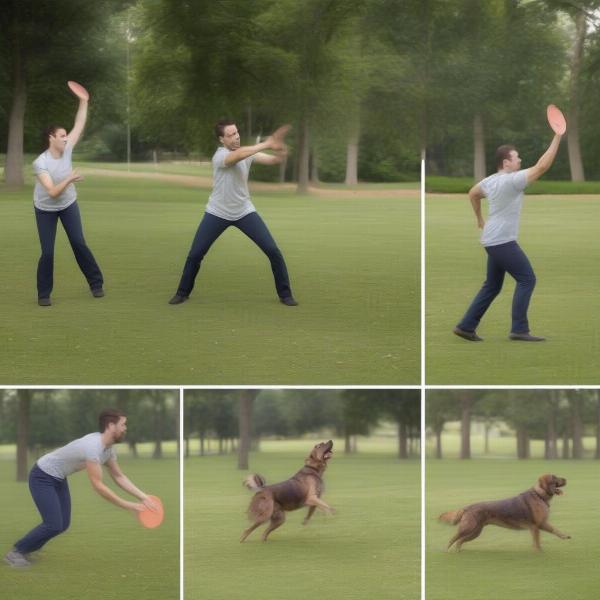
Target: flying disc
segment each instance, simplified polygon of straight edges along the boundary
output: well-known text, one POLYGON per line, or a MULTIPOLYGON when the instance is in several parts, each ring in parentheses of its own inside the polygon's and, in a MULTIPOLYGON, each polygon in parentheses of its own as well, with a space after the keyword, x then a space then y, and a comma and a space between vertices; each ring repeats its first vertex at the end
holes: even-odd
POLYGON ((547 108, 547 119, 549 124, 552 129, 556 134, 563 135, 566 131, 567 125, 566 120, 563 114, 557 106, 550 104, 547 108))
POLYGON ((74 81, 68 81, 67 84, 70 89, 75 95, 81 99, 85 100, 89 100, 89 94, 87 90, 80 84, 74 81))
POLYGON ((148 498, 158 505, 158 509, 155 511, 148 509, 137 513, 140 523, 147 528, 155 528, 161 525, 164 517, 164 509, 161 500, 155 496, 148 496, 148 498))

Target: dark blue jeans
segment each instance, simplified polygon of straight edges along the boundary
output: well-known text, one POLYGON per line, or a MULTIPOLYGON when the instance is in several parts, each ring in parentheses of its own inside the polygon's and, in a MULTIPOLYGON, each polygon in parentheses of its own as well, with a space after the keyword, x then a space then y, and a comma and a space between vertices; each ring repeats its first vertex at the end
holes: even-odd
POLYGON ((29 480, 29 488, 33 499, 42 518, 42 523, 33 529, 13 545, 17 551, 26 554, 38 550, 52 538, 65 531, 70 526, 71 502, 68 484, 66 479, 62 480, 52 477, 40 469, 36 463, 30 471, 29 480))
POLYGON ((486 280, 465 314, 458 327, 466 331, 475 331, 481 319, 492 302, 500 292, 503 284, 506 271, 516 280, 516 286, 513 298, 512 309, 512 324, 511 333, 529 333, 529 326, 527 316, 527 311, 536 282, 536 278, 528 258, 516 242, 512 241, 504 244, 485 247, 488 256, 486 280))
POLYGON ((255 211, 236 221, 229 221, 210 214, 205 213, 196 233, 186 261, 177 292, 178 295, 187 297, 191 292, 203 258, 217 238, 230 226, 235 226, 259 246, 262 251, 266 254, 270 261, 277 292, 280 298, 290 297, 292 294, 286 265, 282 254, 264 222, 255 211))
POLYGON ((35 208, 35 213, 42 253, 38 263, 37 276, 38 298, 49 298, 53 287, 54 248, 58 220, 60 219, 67 235, 77 262, 89 285, 92 290, 101 288, 103 284, 103 277, 99 267, 91 251, 87 246, 84 238, 79 208, 76 201, 64 210, 56 211, 45 211, 35 208))

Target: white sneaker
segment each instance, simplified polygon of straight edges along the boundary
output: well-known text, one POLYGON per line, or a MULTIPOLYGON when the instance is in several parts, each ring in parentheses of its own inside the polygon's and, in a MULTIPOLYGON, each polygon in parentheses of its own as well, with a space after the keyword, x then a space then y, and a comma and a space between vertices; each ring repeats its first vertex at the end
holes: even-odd
POLYGON ((21 553, 14 549, 5 554, 4 561, 11 566, 16 568, 20 568, 27 567, 31 566, 31 562, 27 560, 25 556, 21 553))

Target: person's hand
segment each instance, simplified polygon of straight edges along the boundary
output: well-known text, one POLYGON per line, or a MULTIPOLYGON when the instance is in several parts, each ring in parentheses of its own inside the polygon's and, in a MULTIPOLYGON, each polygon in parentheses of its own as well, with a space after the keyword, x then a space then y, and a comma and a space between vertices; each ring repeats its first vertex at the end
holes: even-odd
POLYGON ((158 511, 159 509, 159 505, 150 498, 146 496, 142 501, 144 507, 154 512, 158 511))
POLYGON ((485 222, 483 218, 481 217, 479 217, 477 218, 478 228, 483 229, 485 225, 485 222))
POLYGON ((83 181, 84 179, 83 175, 79 174, 79 172, 75 170, 73 170, 70 176, 70 178, 72 182, 76 182, 83 181))
POLYGON ((141 503, 131 502, 127 502, 126 507, 127 509, 132 511, 135 512, 142 512, 146 510, 146 506, 145 505, 141 503))
POLYGON ((267 138, 267 142, 272 150, 279 152, 286 147, 284 142, 284 138, 291 128, 291 125, 284 125, 275 130, 272 135, 267 138))

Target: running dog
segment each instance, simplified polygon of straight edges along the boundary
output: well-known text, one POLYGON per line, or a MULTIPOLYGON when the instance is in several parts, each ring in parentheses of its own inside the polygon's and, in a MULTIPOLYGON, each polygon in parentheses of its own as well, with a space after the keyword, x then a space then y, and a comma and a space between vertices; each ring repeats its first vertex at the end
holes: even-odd
POLYGON ((479 536, 484 526, 491 524, 512 529, 529 529, 532 535, 535 549, 541 550, 540 541, 540 530, 546 531, 555 535, 562 539, 570 539, 571 536, 562 533, 548 523, 550 501, 554 495, 560 495, 564 492, 560 488, 566 485, 566 479, 548 473, 539 477, 536 485, 517 496, 503 500, 477 503, 455 511, 446 512, 439 516, 440 520, 459 527, 457 533, 449 540, 448 549, 456 542, 456 550, 460 551, 462 544, 475 539, 479 536))
POLYGON ((285 520, 285 512, 299 509, 305 506, 310 507, 302 524, 306 525, 317 507, 328 513, 334 513, 333 509, 319 498, 324 491, 323 474, 332 455, 333 442, 330 440, 316 445, 306 459, 304 467, 289 479, 280 483, 268 485, 263 477, 257 474, 251 474, 244 481, 244 485, 249 489, 256 492, 250 503, 247 513, 249 518, 255 522, 243 532, 240 542, 244 542, 250 533, 263 524, 270 520, 269 525, 262 535, 262 540, 266 541, 270 533, 282 525, 285 520))

